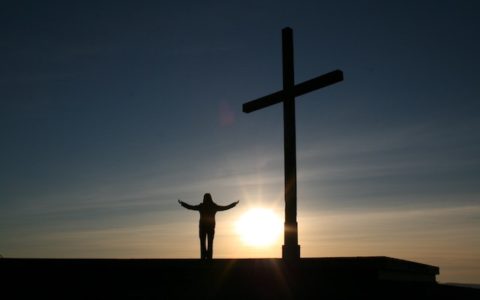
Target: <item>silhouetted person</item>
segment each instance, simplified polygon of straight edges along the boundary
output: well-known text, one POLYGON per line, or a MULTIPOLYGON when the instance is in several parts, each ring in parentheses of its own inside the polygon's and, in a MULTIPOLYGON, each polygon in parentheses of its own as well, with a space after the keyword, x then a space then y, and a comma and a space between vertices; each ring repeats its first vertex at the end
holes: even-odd
POLYGON ((178 202, 184 207, 188 209, 193 210, 199 211, 200 215, 199 228, 199 233, 201 253, 201 259, 212 259, 213 253, 213 242, 215 231, 215 215, 218 211, 222 211, 230 209, 236 206, 240 202, 238 201, 234 202, 228 205, 224 206, 219 205, 214 202, 210 194, 206 193, 203 198, 203 202, 197 205, 190 205, 184 202, 179 199, 178 202), (208 248, 206 242, 208 239, 208 248))

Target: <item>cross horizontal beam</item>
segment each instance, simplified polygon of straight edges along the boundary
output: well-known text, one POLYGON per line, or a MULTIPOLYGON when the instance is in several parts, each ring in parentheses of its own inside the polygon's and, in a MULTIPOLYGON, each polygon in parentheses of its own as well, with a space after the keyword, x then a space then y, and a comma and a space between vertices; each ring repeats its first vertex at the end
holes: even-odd
MULTIPOLYGON (((294 86, 293 91, 293 96, 296 97, 327 86, 334 84, 343 80, 343 72, 340 70, 333 71, 301 83, 294 86)), ((244 113, 249 113, 281 102, 284 100, 286 91, 282 90, 271 94, 251 101, 244 104, 243 105, 242 109, 244 113)))

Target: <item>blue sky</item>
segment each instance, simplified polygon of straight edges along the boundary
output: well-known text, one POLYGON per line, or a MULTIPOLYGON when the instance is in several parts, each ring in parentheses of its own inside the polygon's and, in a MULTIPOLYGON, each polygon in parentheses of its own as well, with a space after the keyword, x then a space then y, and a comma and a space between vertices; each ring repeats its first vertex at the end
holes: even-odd
POLYGON ((240 199, 240 206, 217 217, 216 257, 279 257, 281 241, 270 249, 252 249, 242 246, 230 226, 248 207, 266 206, 283 214, 283 149, 282 112, 280 104, 248 115, 241 112, 242 103, 281 89, 281 28, 288 26, 294 29, 296 83, 336 69, 344 70, 344 82, 297 98, 298 219, 303 256, 385 255, 439 265, 443 281, 480 282, 480 180, 479 55, 480 5, 475 1, 334 1, 193 1, 162 3, 155 1, 84 1, 75 4, 58 1, 28 1, 3 4, 0 14, 2 68, 0 74, 0 254, 7 257, 197 257, 196 215, 181 209, 175 201, 179 198, 191 203, 200 202, 204 192, 211 192, 216 202, 223 204, 240 199))

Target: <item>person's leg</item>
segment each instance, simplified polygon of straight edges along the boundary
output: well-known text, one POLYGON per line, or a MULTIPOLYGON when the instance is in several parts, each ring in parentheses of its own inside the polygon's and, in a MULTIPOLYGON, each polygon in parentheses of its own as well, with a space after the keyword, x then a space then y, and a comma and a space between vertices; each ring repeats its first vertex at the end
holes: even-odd
POLYGON ((213 229, 209 230, 207 235, 208 241, 208 248, 207 253, 208 259, 212 259, 213 257, 213 242, 215 231, 216 230, 213 229))
POLYGON ((207 254, 206 243, 207 231, 200 227, 199 231, 200 245, 201 255, 201 259, 207 259, 207 254))

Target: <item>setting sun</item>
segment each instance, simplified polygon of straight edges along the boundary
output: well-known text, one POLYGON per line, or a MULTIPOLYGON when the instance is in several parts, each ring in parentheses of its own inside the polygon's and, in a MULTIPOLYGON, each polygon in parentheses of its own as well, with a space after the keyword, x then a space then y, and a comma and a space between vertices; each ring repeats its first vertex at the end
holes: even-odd
POLYGON ((269 209, 255 208, 247 211, 240 217, 236 223, 236 231, 239 235, 242 241, 247 245, 255 247, 266 247, 275 243, 281 235, 283 225, 281 220, 276 213, 269 209))

